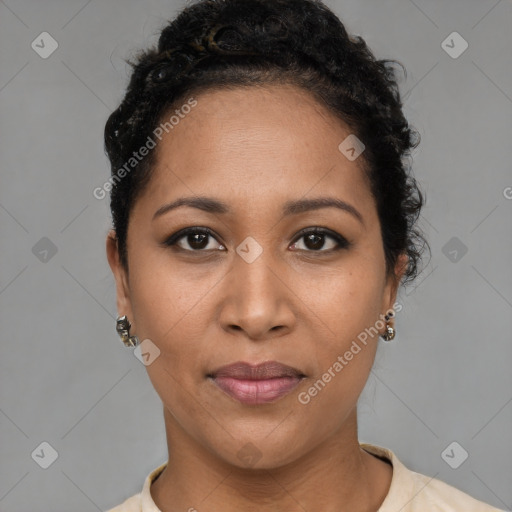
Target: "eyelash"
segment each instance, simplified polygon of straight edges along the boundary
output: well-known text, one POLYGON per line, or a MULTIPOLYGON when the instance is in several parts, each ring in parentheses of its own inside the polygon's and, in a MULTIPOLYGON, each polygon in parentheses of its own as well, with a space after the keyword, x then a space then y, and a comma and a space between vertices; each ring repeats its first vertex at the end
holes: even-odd
MULTIPOLYGON (((342 236, 330 230, 318 227, 308 228, 300 231, 292 244, 296 243, 301 239, 310 234, 325 236, 332 239, 337 243, 337 247, 327 250, 306 250, 300 249, 298 250, 310 253, 331 253, 343 249, 347 249, 351 247, 352 243, 348 241, 342 236)), ((166 247, 176 246, 179 241, 190 234, 197 234, 208 235, 216 240, 215 234, 208 228, 190 227, 191 228, 186 228, 175 233, 165 240, 162 244, 166 247)), ((205 249, 185 249, 178 247, 180 249, 186 252, 195 253, 207 252, 205 249)))

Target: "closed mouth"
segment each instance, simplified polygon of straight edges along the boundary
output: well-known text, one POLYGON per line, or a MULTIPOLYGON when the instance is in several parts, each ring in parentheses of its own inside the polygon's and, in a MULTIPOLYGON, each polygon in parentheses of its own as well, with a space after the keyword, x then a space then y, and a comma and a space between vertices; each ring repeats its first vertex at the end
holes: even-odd
POLYGON ((299 369, 273 361, 269 361, 255 365, 244 362, 238 362, 224 366, 207 375, 217 387, 239 402, 250 405, 257 405, 276 401, 286 395, 300 383, 306 376, 299 369))

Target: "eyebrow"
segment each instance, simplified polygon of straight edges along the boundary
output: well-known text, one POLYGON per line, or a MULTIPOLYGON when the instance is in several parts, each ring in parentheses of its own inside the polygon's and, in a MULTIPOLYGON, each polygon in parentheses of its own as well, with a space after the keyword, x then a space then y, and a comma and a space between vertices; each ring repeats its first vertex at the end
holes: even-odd
MULTIPOLYGON (((318 197, 316 198, 287 201, 284 205, 282 211, 284 216, 294 215, 324 208, 336 208, 346 212, 352 215, 364 225, 363 215, 352 205, 338 198, 326 197, 318 197)), ((157 210, 153 216, 153 220, 177 208, 184 206, 195 208, 209 213, 218 214, 227 214, 231 212, 230 207, 225 203, 219 200, 209 197, 199 196, 197 197, 183 197, 162 206, 157 210)))

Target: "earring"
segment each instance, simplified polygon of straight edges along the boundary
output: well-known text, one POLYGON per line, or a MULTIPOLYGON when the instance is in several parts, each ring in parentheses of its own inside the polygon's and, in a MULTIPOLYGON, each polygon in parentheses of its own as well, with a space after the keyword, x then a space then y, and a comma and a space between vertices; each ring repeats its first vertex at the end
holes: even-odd
POLYGON ((387 342, 393 340, 395 336, 396 332, 396 330, 388 324, 386 324, 386 332, 383 334, 381 334, 381 338, 385 341, 387 342))
POLYGON ((130 331, 131 325, 126 316, 122 316, 117 318, 116 323, 116 330, 122 341, 127 347, 136 347, 139 343, 139 339, 134 335, 130 336, 130 331))

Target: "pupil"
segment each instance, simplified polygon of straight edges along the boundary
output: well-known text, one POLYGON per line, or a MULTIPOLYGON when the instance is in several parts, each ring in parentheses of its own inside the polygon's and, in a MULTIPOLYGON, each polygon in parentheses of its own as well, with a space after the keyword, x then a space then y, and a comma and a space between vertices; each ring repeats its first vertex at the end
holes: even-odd
POLYGON ((193 234, 188 236, 188 241, 191 247, 194 247, 199 249, 203 248, 208 245, 207 244, 207 237, 210 235, 202 234, 193 234))
MULTIPOLYGON (((310 241, 316 238, 316 242, 315 240, 310 248, 321 248, 323 245, 323 235, 314 234, 310 234, 306 236, 306 241, 310 241)), ((306 243, 306 246, 308 246, 308 243, 306 243)))

